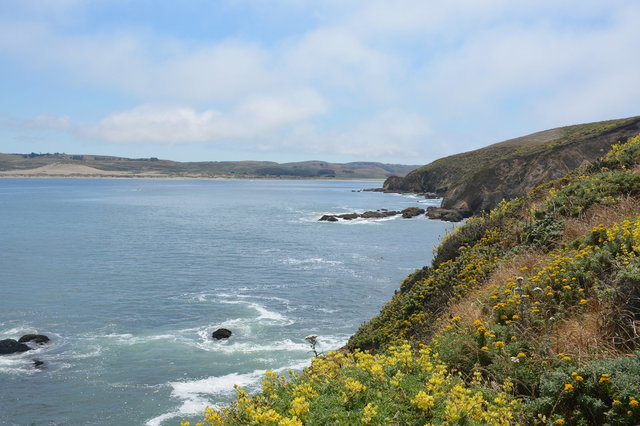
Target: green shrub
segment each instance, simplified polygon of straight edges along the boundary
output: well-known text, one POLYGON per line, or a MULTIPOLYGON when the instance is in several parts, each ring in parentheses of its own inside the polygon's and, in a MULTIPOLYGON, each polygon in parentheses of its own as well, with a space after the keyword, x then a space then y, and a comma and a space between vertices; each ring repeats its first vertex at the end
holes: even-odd
POLYGON ((611 358, 592 362, 580 367, 564 367, 545 373, 540 379, 540 397, 529 402, 528 409, 533 417, 545 416, 549 420, 559 416, 572 424, 583 425, 628 425, 637 424, 640 420, 640 405, 637 400, 640 396, 640 354, 637 353, 630 357, 611 358))
POLYGON ((557 241, 564 231, 564 222, 557 219, 553 215, 545 214, 541 219, 537 219, 530 223, 525 225, 522 237, 522 242, 527 245, 549 249, 556 245, 557 241))

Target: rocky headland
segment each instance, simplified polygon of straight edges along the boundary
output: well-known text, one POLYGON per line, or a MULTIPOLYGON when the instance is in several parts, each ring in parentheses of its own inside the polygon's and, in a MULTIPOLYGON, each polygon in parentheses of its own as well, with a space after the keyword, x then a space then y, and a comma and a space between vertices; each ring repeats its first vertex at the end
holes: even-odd
MULTIPOLYGON (((523 196, 540 184, 556 179, 591 163, 610 149, 613 144, 626 141, 640 132, 640 116, 624 119, 606 121, 570 126, 548 130, 494 144, 487 147, 440 159, 412 171, 404 177, 394 176, 387 178, 382 187, 373 190, 388 193, 403 193, 426 194, 443 199, 441 208, 458 211, 462 217, 487 211, 497 206, 500 201, 523 196)), ((437 218, 442 212, 433 210, 430 217, 437 218)))

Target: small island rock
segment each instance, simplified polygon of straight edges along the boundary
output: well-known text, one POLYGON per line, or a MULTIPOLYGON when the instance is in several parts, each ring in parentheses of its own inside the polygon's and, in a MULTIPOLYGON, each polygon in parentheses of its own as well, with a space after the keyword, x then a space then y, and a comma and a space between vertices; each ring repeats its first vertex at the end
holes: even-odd
POLYGON ((229 338, 232 334, 230 330, 223 328, 217 330, 212 333, 212 338, 217 339, 217 340, 229 338))
POLYGON ((403 219, 404 218, 412 218, 421 214, 425 214, 425 210, 417 207, 410 207, 405 209, 401 211, 403 219))
POLYGON ((0 355, 10 354, 24 352, 31 350, 31 348, 25 344, 17 341, 13 339, 5 339, 0 341, 0 355))

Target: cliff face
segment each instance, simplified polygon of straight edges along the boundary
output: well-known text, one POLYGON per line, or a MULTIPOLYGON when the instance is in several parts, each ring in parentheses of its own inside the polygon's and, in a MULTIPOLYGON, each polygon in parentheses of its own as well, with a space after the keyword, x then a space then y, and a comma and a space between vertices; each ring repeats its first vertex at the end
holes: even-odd
POLYGON ((522 196, 541 183, 558 178, 582 165, 593 161, 608 151, 612 144, 623 141, 640 133, 640 117, 578 125, 549 130, 495 144, 481 149, 444 158, 412 171, 405 178, 390 177, 385 183, 385 189, 421 192, 434 192, 443 197, 442 207, 467 210, 474 213, 492 209, 502 200, 522 196))

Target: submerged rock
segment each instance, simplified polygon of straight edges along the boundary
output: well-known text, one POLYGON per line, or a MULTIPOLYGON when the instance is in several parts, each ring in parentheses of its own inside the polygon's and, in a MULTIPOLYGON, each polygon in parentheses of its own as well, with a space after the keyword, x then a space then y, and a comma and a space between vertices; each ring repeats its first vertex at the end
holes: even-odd
POLYGON ((220 328, 212 333, 212 338, 217 339, 217 340, 229 338, 232 334, 233 333, 229 330, 224 328, 220 328))
POLYGON ((338 217, 337 219, 335 215, 324 215, 318 220, 321 221, 325 221, 334 222, 338 221, 338 217))
POLYGON ((35 334, 27 334, 23 336, 17 341, 20 343, 26 343, 30 342, 41 345, 46 343, 50 340, 47 335, 35 334))
POLYGON ((33 363, 36 368, 44 368, 44 361, 39 360, 35 359, 34 361, 33 359, 33 363))
POLYGON ((8 354, 25 352, 31 350, 31 348, 25 344, 17 341, 13 339, 5 339, 0 341, 0 355, 8 354))

